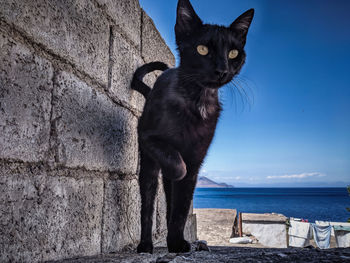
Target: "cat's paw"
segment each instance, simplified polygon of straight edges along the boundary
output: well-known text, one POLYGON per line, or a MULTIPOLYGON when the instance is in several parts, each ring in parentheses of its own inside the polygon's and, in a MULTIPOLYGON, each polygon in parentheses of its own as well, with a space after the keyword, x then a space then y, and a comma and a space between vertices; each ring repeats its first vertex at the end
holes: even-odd
POLYGON ((183 239, 181 240, 176 240, 168 241, 167 244, 169 253, 184 253, 189 252, 191 251, 191 247, 190 243, 183 239))
POLYGON ((174 159, 170 159, 172 160, 168 162, 168 164, 162 167, 162 172, 165 177, 173 181, 177 181, 181 180, 185 177, 187 173, 187 169, 186 165, 181 156, 178 152, 177 154, 171 157, 174 159))
POLYGON ((140 242, 140 243, 137 248, 137 253, 148 253, 152 254, 153 252, 153 244, 150 242, 140 242))

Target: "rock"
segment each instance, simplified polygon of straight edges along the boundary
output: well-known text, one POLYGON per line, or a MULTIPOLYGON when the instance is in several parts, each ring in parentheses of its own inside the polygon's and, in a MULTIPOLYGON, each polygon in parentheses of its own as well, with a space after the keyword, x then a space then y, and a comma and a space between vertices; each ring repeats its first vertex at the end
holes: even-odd
POLYGON ((161 257, 157 258, 156 263, 169 263, 169 262, 173 261, 173 260, 177 255, 172 253, 170 254, 168 254, 161 257))
POLYGON ((79 171, 70 171, 66 169, 48 170, 44 165, 14 164, 0 162, 0 252, 0 262, 39 262, 56 259, 76 256, 93 255, 100 253, 103 198, 103 180, 104 174, 99 174, 100 178, 92 178, 92 173, 79 171))
POLYGON ((263 214, 249 213, 242 213, 242 227, 243 233, 248 233, 252 235, 258 239, 260 244, 267 247, 282 248, 287 248, 287 238, 286 223, 287 219, 285 216, 277 214, 271 214, 267 213, 263 214))
POLYGON ((207 244, 207 241, 203 240, 197 240, 199 241, 195 241, 193 244, 194 246, 194 250, 197 251, 210 251, 210 250, 207 244))
MULTIPOLYGON (((145 101, 144 97, 138 92, 130 88, 130 86, 133 75, 136 69, 140 66, 144 64, 139 51, 137 50, 127 41, 114 29, 113 34, 114 38, 113 43, 113 53, 112 57, 113 63, 111 72, 112 74, 111 85, 109 91, 113 97, 123 102, 133 108, 135 108, 141 115, 145 101)), ((146 83, 152 87, 155 80, 155 77, 151 83, 146 83)))
POLYGON ((141 228, 140 221, 140 210, 141 206, 140 199, 139 188, 137 179, 130 180, 108 179, 105 185, 104 206, 103 229, 103 245, 102 249, 103 253, 114 253, 122 250, 129 246, 134 249, 139 242, 141 228))
POLYGON ((209 245, 223 245, 228 246, 232 245, 229 241, 234 231, 233 230, 234 221, 236 217, 236 210, 230 209, 194 209, 194 213, 196 214, 198 225, 198 238, 207 241, 209 245))
POLYGON ((51 96, 53 87, 52 78, 54 72, 51 62, 36 55, 27 47, 0 31, 0 55, 1 59, 0 68, 0 158, 9 159, 17 159, 29 162, 35 162, 46 161, 49 150, 50 128, 51 96))
POLYGON ((33 39, 49 52, 54 54, 73 64, 80 70, 86 73, 106 86, 107 84, 109 39, 110 32, 108 19, 104 15, 101 10, 94 5, 93 1, 75 0, 48 1, 42 0, 22 1, 10 0, 1 1, 0 17, 4 17, 7 23, 12 24, 18 29, 26 34, 29 38, 33 39))
POLYGON ((126 36, 128 38, 132 41, 133 45, 138 49, 140 48, 140 40, 141 16, 141 11, 140 6, 138 0, 96 0, 99 4, 103 6, 104 11, 109 15, 123 32, 126 36))
POLYGON ((156 28, 152 19, 142 10, 142 51, 141 49, 142 56, 147 63, 155 61, 161 61, 165 63, 170 67, 174 67, 175 63, 175 58, 174 56, 156 28))
POLYGON ((136 175, 138 160, 137 125, 137 118, 127 110, 117 105, 103 93, 95 90, 87 84, 72 74, 63 71, 59 71, 55 77, 54 86, 53 114, 52 117, 54 121, 55 137, 53 141, 58 145, 53 145, 56 150, 54 159, 57 163, 64 166, 73 168, 82 167, 89 170, 108 171, 118 172, 120 174, 136 175))
POLYGON ((193 214, 189 213, 186 223, 184 231, 184 236, 187 241, 192 242, 196 241, 197 239, 197 221, 196 214, 193 214))

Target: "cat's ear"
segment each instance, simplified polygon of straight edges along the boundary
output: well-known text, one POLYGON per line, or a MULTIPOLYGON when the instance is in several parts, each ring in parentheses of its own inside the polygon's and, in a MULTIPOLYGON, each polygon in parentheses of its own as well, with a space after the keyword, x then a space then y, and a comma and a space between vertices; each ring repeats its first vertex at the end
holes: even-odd
POLYGON ((230 29, 234 30, 235 32, 239 34, 243 41, 245 42, 246 36, 248 32, 248 30, 253 19, 254 13, 254 9, 249 9, 241 15, 230 25, 230 29))
POLYGON ((176 35, 187 34, 193 32, 198 26, 202 25, 202 21, 201 20, 195 12, 189 0, 180 0, 178 1, 177 10, 177 16, 175 28, 176 35))

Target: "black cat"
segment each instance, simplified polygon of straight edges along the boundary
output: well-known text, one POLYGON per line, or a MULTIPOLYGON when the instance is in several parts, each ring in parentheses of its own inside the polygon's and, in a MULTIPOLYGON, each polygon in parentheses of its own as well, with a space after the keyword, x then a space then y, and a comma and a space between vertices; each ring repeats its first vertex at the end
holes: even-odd
POLYGON ((176 41, 181 60, 178 68, 169 69, 163 62, 155 62, 147 64, 137 69, 134 75, 131 87, 144 95, 146 99, 143 113, 139 120, 138 131, 141 156, 141 167, 139 180, 142 203, 141 214, 141 241, 137 248, 138 252, 153 252, 152 235, 152 220, 154 201, 157 188, 159 171, 162 171, 167 204, 167 225, 168 229, 167 242, 169 252, 185 252, 190 251, 190 245, 184 238, 184 228, 192 199, 198 173, 213 137, 221 109, 220 103, 218 99, 218 89, 231 81, 234 76, 238 74, 245 61, 246 56, 244 50, 247 32, 253 18, 254 10, 250 9, 240 16, 228 27, 204 24, 195 12, 189 0, 179 0, 177 8, 177 18, 175 27, 176 41), (142 82, 142 77, 154 70, 166 70, 157 80, 152 90, 142 82))

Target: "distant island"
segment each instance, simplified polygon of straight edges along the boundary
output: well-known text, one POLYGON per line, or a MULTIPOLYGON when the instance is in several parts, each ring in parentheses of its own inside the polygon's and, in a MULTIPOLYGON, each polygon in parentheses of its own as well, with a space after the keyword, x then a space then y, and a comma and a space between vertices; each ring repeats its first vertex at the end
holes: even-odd
POLYGON ((198 178, 196 187, 199 188, 233 188, 234 186, 226 184, 227 183, 219 183, 215 182, 204 176, 199 176, 198 178))

